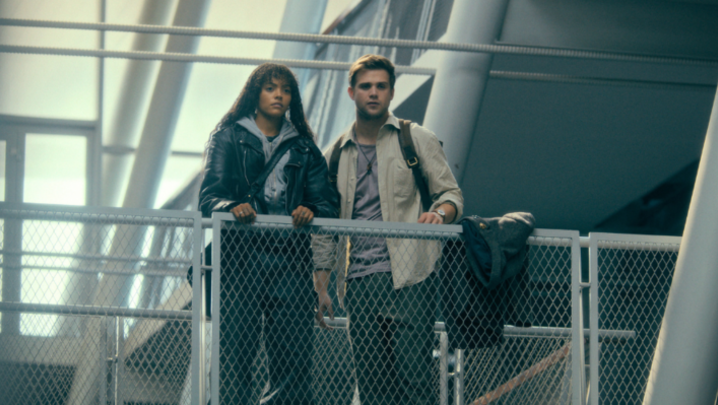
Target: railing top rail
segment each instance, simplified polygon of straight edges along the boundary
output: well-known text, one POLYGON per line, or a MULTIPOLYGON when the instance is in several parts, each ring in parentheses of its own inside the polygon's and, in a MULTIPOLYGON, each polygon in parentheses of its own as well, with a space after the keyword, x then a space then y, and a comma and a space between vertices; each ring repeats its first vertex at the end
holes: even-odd
MULTIPOLYGON (((395 222, 364 221, 337 219, 315 218, 312 223, 296 231, 309 233, 328 232, 345 235, 366 235, 402 238, 429 239, 459 239, 463 233, 462 225, 441 225, 395 222)), ((250 225, 241 224, 235 221, 235 217, 230 213, 213 213, 213 219, 203 218, 202 228, 213 228, 214 221, 225 222, 224 227, 235 229, 268 229, 289 230, 293 229, 291 216, 258 215, 254 224, 250 225)), ((550 244, 557 246, 571 246, 573 240, 579 237, 579 231, 543 229, 535 229, 532 235, 527 242, 530 245, 546 245, 546 239, 552 239, 550 244)))
POLYGON ((167 210, 160 210, 129 208, 70 206, 35 204, 0 203, 0 218, 7 219, 56 221, 101 224, 116 224, 184 227, 194 227, 194 221, 202 219, 199 212, 193 211, 167 210))
MULTIPOLYGON (((10 249, 0 249, 0 255, 15 256, 30 256, 62 258, 68 258, 92 261, 127 262, 135 263, 140 262, 144 262, 150 264, 192 264, 191 258, 175 257, 153 257, 129 255, 84 254, 53 251, 14 250, 10 249)), ((35 268, 31 265, 26 265, 25 268, 35 268)))
POLYGON ((651 235, 629 234, 601 233, 589 233, 589 240, 595 243, 598 248, 611 249, 624 249, 639 250, 662 251, 678 252, 682 238, 674 236, 663 236, 651 235))
MULTIPOLYGON (((411 223, 367 221, 315 218, 312 223, 296 231, 310 233, 327 232, 356 235, 367 235, 391 237, 408 237, 422 239, 458 238, 463 231, 461 225, 438 225, 411 223)), ((289 230, 293 229, 291 216, 258 215, 254 225, 244 225, 235 221, 235 217, 230 213, 214 213, 213 218, 217 223, 226 222, 223 226, 238 229, 266 229, 289 230)))
POLYGON ((67 315, 102 316, 109 316, 131 318, 156 319, 192 320, 192 311, 184 310, 172 310, 142 309, 118 307, 111 307, 84 305, 61 305, 29 303, 9 302, 0 302, 0 312, 24 312, 50 314, 67 315))

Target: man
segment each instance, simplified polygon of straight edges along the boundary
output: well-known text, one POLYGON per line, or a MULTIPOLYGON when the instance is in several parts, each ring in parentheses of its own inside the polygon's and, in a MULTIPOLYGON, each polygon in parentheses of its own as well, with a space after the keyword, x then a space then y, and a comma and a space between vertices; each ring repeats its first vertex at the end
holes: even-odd
MULTIPOLYGON (((327 286, 331 270, 336 266, 338 296, 348 312, 350 338, 361 403, 365 405, 402 403, 423 404, 436 403, 436 387, 431 382, 434 334, 436 283, 432 274, 440 252, 440 244, 436 241, 366 237, 341 238, 339 242, 318 236, 315 240, 315 289, 319 296, 318 320, 325 328, 324 311, 333 319, 332 303, 327 294, 327 286), (347 242, 351 246, 347 260, 347 242)), ((462 215, 463 198, 438 140, 432 132, 413 123, 410 131, 432 201, 431 207, 424 213, 418 187, 412 172, 403 156, 399 141, 400 121, 388 111, 394 92, 395 75, 393 63, 381 56, 365 55, 358 59, 350 68, 348 93, 356 106, 356 121, 324 155, 331 162, 333 147, 341 148, 336 182, 340 197, 340 218, 347 219, 435 224, 452 223, 462 215)))

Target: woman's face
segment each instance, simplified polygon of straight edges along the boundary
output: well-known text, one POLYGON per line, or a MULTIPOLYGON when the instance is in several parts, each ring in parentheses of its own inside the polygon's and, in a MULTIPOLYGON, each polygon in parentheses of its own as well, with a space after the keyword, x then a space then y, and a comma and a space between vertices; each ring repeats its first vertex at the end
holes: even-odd
POLYGON ((287 84, 285 80, 273 78, 271 80, 263 85, 260 93, 257 113, 261 114, 270 119, 276 119, 282 117, 289 108, 291 101, 291 87, 287 84))

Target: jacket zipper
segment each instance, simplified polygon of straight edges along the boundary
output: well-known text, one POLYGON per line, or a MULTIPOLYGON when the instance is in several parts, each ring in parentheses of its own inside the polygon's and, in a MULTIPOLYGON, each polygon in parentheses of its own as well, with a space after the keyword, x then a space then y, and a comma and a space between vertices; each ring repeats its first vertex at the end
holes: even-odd
POLYGON ((244 151, 244 160, 243 158, 244 164, 244 174, 245 180, 246 180, 248 185, 251 187, 251 185, 247 176, 247 168, 246 164, 247 156, 247 151, 245 146, 244 151))

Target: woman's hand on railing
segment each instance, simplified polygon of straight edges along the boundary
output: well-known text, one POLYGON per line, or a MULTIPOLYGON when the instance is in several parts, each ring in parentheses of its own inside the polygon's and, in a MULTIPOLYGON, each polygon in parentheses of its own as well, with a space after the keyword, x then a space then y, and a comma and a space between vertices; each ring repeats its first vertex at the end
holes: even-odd
POLYGON ((257 216, 256 212, 249 203, 243 203, 231 209, 230 211, 236 218, 240 222, 244 224, 253 224, 257 216))
POLYGON ((311 222, 314 217, 314 213, 309 209, 303 206, 299 205, 292 213, 291 215, 293 219, 293 225, 295 228, 299 228, 311 222))

